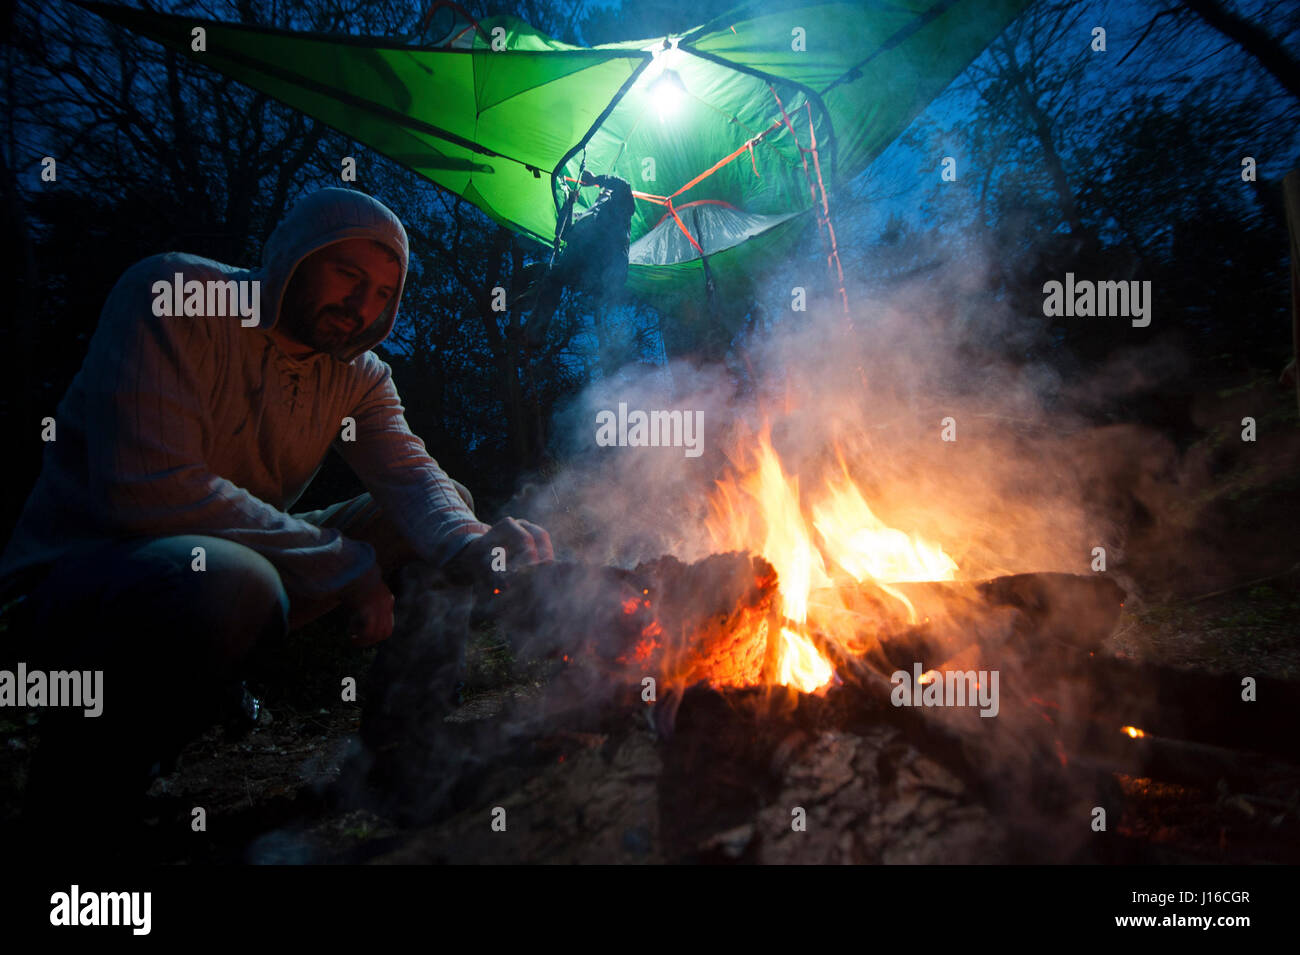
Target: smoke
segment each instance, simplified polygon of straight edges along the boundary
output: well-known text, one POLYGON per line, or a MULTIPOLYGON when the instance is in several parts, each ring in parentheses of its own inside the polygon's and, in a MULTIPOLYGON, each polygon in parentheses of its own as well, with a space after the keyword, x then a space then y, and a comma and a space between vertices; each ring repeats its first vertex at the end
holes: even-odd
MULTIPOLYGON (((1086 377, 1064 370, 1068 364, 1041 359, 1051 328, 1042 316, 1024 316, 987 293, 980 269, 948 267, 856 306, 850 323, 835 305, 818 304, 744 337, 725 364, 670 363, 665 367, 631 366, 590 385, 559 416, 556 425, 564 466, 545 481, 526 486, 506 510, 545 525, 563 564, 553 571, 532 571, 501 593, 497 629, 515 646, 565 654, 566 663, 540 703, 458 731, 444 717, 453 707, 448 691, 464 660, 450 648, 468 633, 468 610, 422 586, 425 602, 380 659, 367 720, 376 761, 366 772, 385 781, 419 817, 458 806, 457 791, 475 792, 474 778, 495 766, 528 763, 527 742, 564 724, 587 731, 586 714, 639 695, 642 673, 635 665, 612 671, 591 666, 583 647, 632 646, 647 620, 624 616, 628 585, 636 605, 639 585, 617 574, 666 555, 691 563, 722 549, 708 527, 717 486, 752 468, 759 437, 768 434, 787 478, 798 485, 800 509, 807 527, 829 480, 848 473, 883 524, 938 544, 957 563, 959 580, 981 581, 1001 575, 1051 571, 1091 576, 1101 550, 1111 579, 1123 561, 1133 515, 1177 487, 1174 446, 1140 427, 1103 422, 1105 410, 1181 369, 1174 351, 1119 354, 1086 377), (693 455, 683 433, 656 432, 660 447, 635 435, 634 415, 674 411, 703 425, 703 443, 693 455)), ((1087 725, 1088 699, 1075 700, 1071 682, 1043 685, 1037 665, 1058 659, 1053 638, 1030 614, 992 605, 970 585, 947 586, 925 609, 923 584, 909 590, 929 628, 912 632, 892 598, 881 601, 902 636, 886 663, 937 667, 966 651, 961 667, 999 670, 1004 702, 991 735, 978 715, 953 727, 978 744, 979 766, 1007 781, 1008 799, 1037 779, 1044 752, 1056 763, 1055 745, 1073 751, 1087 725), (1074 728, 1056 733, 1026 701, 1030 692, 1051 696, 1074 728)), ((1099 639, 1084 609, 1046 599, 1060 633, 1099 639)), ((873 637, 856 644, 835 634, 841 650, 867 658, 873 637)), ((698 603, 722 602, 718 588, 701 587, 698 603)), ((870 597, 859 597, 848 615, 872 614, 870 597)), ((1117 614, 1118 596, 1103 595, 1095 604, 1117 614)), ((756 534, 749 548, 779 565, 756 534)), ((706 606, 710 618, 732 608, 706 606)), ((1082 789, 1069 797, 1093 805, 1082 789)), ((670 706, 655 715, 671 722, 670 706)))
POLYGON ((1111 401, 1178 367, 1168 354, 1155 366, 1128 354, 1108 363, 1090 382, 1064 379, 1056 367, 1024 358, 1032 339, 1047 335, 1044 318, 1033 325, 981 294, 966 270, 945 279, 914 283, 855 309, 851 326, 833 306, 796 314, 747 341, 730 364, 699 366, 677 361, 664 368, 631 367, 589 386, 557 422, 568 464, 547 485, 526 487, 513 508, 546 525, 561 552, 591 562, 626 566, 667 553, 692 561, 715 550, 704 523, 714 482, 745 468, 757 434, 767 427, 786 474, 797 477, 805 513, 842 460, 874 511, 888 525, 942 544, 966 580, 1031 570, 1088 573, 1097 547, 1105 548, 1110 565, 1123 555, 1124 529, 1104 505, 1109 477, 1124 469, 1130 440, 1097 441, 1092 420, 1101 393, 1111 401), (621 403, 631 410, 678 409, 703 416, 704 446, 700 457, 687 457, 680 447, 601 447, 596 440, 598 414, 617 411, 621 403))

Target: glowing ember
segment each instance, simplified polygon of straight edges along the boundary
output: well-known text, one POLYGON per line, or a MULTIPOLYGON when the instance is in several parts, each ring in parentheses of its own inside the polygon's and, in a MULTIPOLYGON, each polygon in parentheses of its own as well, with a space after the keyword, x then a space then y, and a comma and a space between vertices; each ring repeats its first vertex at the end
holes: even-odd
POLYGON ((1121 732, 1125 733, 1131 738, 1140 738, 1146 735, 1142 730, 1132 726, 1125 726, 1121 728, 1121 732))

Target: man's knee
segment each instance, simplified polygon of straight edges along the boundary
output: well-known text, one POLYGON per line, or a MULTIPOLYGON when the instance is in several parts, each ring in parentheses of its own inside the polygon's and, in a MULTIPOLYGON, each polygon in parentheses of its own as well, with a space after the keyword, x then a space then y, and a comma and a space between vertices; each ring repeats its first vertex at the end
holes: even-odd
MULTIPOLYGON (((220 538, 192 535, 151 539, 134 550, 133 559, 158 567, 175 588, 165 596, 160 595, 152 607, 146 595, 144 610, 157 611, 156 619, 189 629, 189 637, 208 650, 204 663, 220 666, 240 660, 261 637, 286 629, 289 601, 278 571, 267 559, 246 546, 220 538)), ((182 640, 186 634, 175 634, 182 640)))

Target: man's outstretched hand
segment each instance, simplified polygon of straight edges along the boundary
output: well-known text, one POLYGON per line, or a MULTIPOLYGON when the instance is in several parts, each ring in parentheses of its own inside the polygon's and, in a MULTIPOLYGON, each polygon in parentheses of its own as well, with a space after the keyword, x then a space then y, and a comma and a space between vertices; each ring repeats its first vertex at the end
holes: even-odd
POLYGON ((376 565, 342 594, 342 604, 350 609, 351 613, 348 633, 353 645, 361 647, 369 646, 387 639, 391 635, 394 624, 394 597, 382 578, 379 567, 376 565))
POLYGON ((465 547, 447 566, 447 570, 455 577, 477 583, 490 583, 493 574, 501 571, 503 556, 505 569, 513 570, 523 566, 554 560, 552 544, 546 530, 531 522, 508 517, 493 525, 488 532, 465 547))
MULTIPOLYGON (((468 544, 446 567, 453 576, 469 582, 488 584, 503 565, 510 570, 554 559, 552 544, 545 529, 529 521, 506 518, 490 528, 485 535, 468 544)), ((349 633, 354 646, 366 647, 390 638, 394 624, 394 596, 383 580, 377 565, 341 594, 341 603, 351 611, 349 633)))

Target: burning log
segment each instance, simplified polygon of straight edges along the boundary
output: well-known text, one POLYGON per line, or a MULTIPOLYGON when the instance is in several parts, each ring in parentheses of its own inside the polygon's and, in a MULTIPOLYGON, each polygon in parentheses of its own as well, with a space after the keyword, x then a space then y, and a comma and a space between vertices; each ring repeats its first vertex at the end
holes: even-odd
MULTIPOLYGON (((807 840, 800 857, 830 862, 941 861, 952 857, 994 859, 1001 828, 981 806, 984 781, 962 756, 960 744, 950 750, 930 745, 936 737, 909 734, 885 719, 891 707, 872 705, 871 698, 848 686, 835 686, 819 697, 780 687, 715 689, 697 683, 655 710, 674 709, 672 737, 661 741, 662 769, 658 782, 659 828, 666 857, 678 861, 733 863, 779 861, 807 840), (806 814, 807 830, 792 828, 792 813, 806 814), (927 835, 943 828, 941 841, 927 835)), ((918 721, 910 728, 925 730, 918 721)))
POLYGON ((654 661, 665 682, 685 687, 701 681, 717 686, 754 686, 771 681, 775 664, 775 637, 780 620, 776 573, 767 560, 746 554, 734 553, 711 556, 689 566, 670 556, 636 567, 637 578, 650 581, 649 594, 656 607, 657 637, 662 650, 654 661))
POLYGON ((1035 573, 999 577, 978 585, 977 589, 990 605, 1012 607, 1021 612, 1025 625, 1018 632, 1019 636, 1040 642, 1049 641, 1085 650, 1096 650, 1115 629, 1126 594, 1112 579, 1099 576, 1084 576, 1056 573, 1035 573))
POLYGON ((644 676, 654 676, 659 684, 683 687, 702 681, 715 686, 755 686, 772 681, 775 641, 768 638, 780 622, 775 570, 763 559, 739 552, 713 555, 689 565, 668 555, 640 565, 631 571, 572 563, 539 564, 505 576, 492 594, 481 595, 476 607, 477 620, 492 620, 520 657, 558 657, 596 667, 609 676, 639 685, 644 676))
POLYGON ((634 648, 654 622, 647 581, 636 573, 620 569, 572 562, 549 562, 501 575, 500 584, 476 596, 474 622, 493 622, 520 658, 580 656, 607 666, 634 648))
POLYGON ((979 651, 987 658, 1018 656, 1034 657, 1068 648, 1096 650, 1116 627, 1125 593, 1109 579, 1063 574, 1018 574, 982 582, 944 581, 883 585, 853 582, 836 588, 833 595, 815 594, 811 605, 817 608, 822 629, 833 633, 850 651, 865 658, 882 674, 909 668, 918 660, 933 665, 979 651))
MULTIPOLYGON (((899 585, 929 621, 880 640, 878 652, 854 659, 838 651, 833 640, 818 643, 835 658, 837 671, 847 682, 877 697, 886 691, 884 663, 899 670, 962 647, 932 671, 939 681, 950 671, 976 670, 1000 660, 1002 721, 1038 759, 1070 766, 1199 783, 1224 779, 1236 784, 1255 783, 1285 769, 1276 758, 1295 759, 1291 729, 1300 724, 1300 685, 1273 678, 1257 680, 1258 702, 1242 702, 1240 678, 1208 675, 1113 658, 1101 652, 1101 644, 1117 622, 1124 593, 1108 579, 1054 574, 1030 574, 999 578, 973 586, 987 608, 971 602, 969 584, 899 585), (1146 732, 1133 739, 1119 733, 1125 721, 1143 726, 1146 732), (1013 610, 1011 617, 990 628, 990 612, 1013 610), (935 597, 957 610, 944 616, 933 608, 935 597), (970 639, 962 635, 983 632, 984 639, 970 639)), ((967 712, 936 711, 926 715, 959 736, 978 739, 978 722, 967 712)))
MULTIPOLYGON (((838 613, 818 607, 833 626, 852 616, 860 638, 856 644, 815 631, 808 636, 846 684, 858 688, 884 716, 906 722, 909 716, 891 712, 889 674, 921 663, 941 680, 947 672, 1001 668, 1002 719, 1028 740, 1024 748, 1035 757, 1063 765, 1084 752, 1083 738, 1108 737, 1125 721, 1145 726, 1152 737, 1290 755, 1287 727, 1300 724, 1300 693, 1295 686, 1269 683, 1264 702, 1244 705, 1232 680, 1115 660, 1097 652, 1118 619, 1124 593, 1107 578, 1052 574, 1021 574, 978 583, 944 582, 893 585, 889 591, 869 584, 853 584, 838 613), (907 620, 908 607, 922 620, 914 625, 907 620)), ((518 651, 586 652, 631 684, 653 674, 663 690, 703 682, 718 688, 772 685, 777 636, 784 627, 775 573, 766 560, 735 552, 688 564, 667 556, 628 571, 571 564, 544 565, 510 576, 492 604, 518 651)), ((986 733, 973 712, 930 713, 954 738, 986 733)), ((1208 755, 1190 766, 1215 766, 1224 760, 1208 755)), ((1168 751, 1173 744, 1151 743, 1145 749, 1168 751)), ((1212 770, 1195 768, 1196 779, 1212 770)), ((1128 756, 1118 763, 1133 768, 1128 756)))

